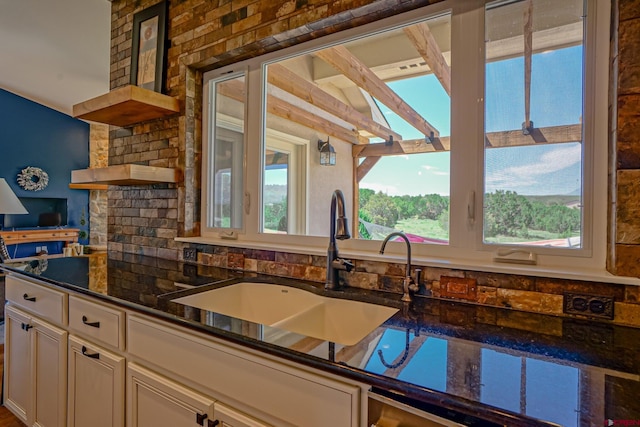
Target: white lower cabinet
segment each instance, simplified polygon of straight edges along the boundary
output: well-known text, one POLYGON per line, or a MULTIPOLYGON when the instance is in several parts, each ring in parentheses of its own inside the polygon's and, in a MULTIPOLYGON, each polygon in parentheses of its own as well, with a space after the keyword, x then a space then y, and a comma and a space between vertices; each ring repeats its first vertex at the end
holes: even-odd
POLYGON ((69 335, 69 408, 68 427, 124 427, 124 401, 125 358, 86 341, 73 335, 69 335))
POLYGON ((129 363, 127 373, 127 393, 128 397, 127 422, 127 427, 154 427, 193 426, 197 425, 209 427, 270 427, 265 423, 261 422, 235 409, 214 400, 213 399, 143 367, 135 363, 129 363))
POLYGON ((127 393, 128 397, 127 420, 127 427, 196 426, 194 425, 206 426, 211 419, 213 412, 214 401, 207 397, 142 367, 134 363, 129 363, 127 373, 127 393))
POLYGON ((8 304, 5 309, 5 356, 4 405, 29 426, 48 427, 62 427, 66 426, 67 370, 66 362, 67 332, 8 304))
MULTIPOLYGON (((293 426, 316 427, 336 426, 345 427, 360 427, 361 386, 338 379, 312 369, 295 366, 264 355, 180 328, 152 318, 132 314, 127 317, 127 352, 137 360, 145 361, 145 366, 153 368, 157 367, 187 381, 214 391, 221 401, 243 402, 251 411, 270 424, 293 426)), ((227 425, 237 427, 230 420, 227 425)))

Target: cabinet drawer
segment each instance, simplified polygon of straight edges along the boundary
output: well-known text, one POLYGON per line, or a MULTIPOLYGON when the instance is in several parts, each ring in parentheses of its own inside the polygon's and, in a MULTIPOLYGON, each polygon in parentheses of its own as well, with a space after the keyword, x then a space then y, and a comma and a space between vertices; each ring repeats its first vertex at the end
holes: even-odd
POLYGON ((44 319, 60 325, 64 325, 66 320, 67 306, 67 293, 49 288, 45 286, 27 281, 10 275, 6 279, 6 299, 12 303, 44 319))
POLYGON ((287 365, 252 354, 216 341, 180 331, 157 321, 135 316, 127 316, 128 350, 131 354, 218 393, 215 397, 221 400, 232 399, 250 406, 255 417, 264 418, 265 414, 282 421, 275 423, 310 427, 324 427, 328 426, 359 427, 360 387, 323 376, 307 370, 287 365))
POLYGON ((100 343, 109 345, 122 350, 124 349, 124 329, 125 325, 123 312, 119 310, 107 307, 73 295, 69 296, 69 328, 80 335, 91 338, 100 343))

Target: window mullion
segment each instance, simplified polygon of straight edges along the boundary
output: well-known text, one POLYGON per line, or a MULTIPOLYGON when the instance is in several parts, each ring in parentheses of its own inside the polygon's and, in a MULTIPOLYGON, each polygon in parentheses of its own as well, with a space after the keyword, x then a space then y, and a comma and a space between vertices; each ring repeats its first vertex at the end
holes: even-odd
POLYGON ((452 87, 451 104, 451 171, 450 246, 471 250, 475 247, 482 229, 481 219, 482 213, 482 171, 483 157, 482 142, 483 138, 484 82, 484 2, 480 0, 465 2, 456 2, 453 8, 451 38, 452 63, 451 70, 452 87))
POLYGON ((263 168, 264 153, 261 142, 263 140, 262 131, 263 106, 265 103, 261 100, 264 96, 263 79, 263 68, 258 65, 252 65, 249 69, 247 75, 247 98, 246 107, 247 111, 245 149, 245 213, 246 225, 245 232, 249 235, 257 235, 261 229, 261 214, 262 198, 261 191, 263 178, 261 172, 263 168))

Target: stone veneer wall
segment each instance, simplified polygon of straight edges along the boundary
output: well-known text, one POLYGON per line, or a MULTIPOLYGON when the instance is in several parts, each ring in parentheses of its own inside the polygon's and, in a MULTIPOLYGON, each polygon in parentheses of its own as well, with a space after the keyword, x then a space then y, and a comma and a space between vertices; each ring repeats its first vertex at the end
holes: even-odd
MULTIPOLYGON (((139 163, 181 169, 185 180, 177 185, 163 184, 140 187, 112 187, 108 192, 108 250, 149 255, 178 260, 185 244, 173 241, 176 236, 193 236, 199 233, 199 192, 201 157, 201 78, 204 71, 388 16, 439 1, 435 0, 313 0, 293 0, 278 2, 267 0, 223 0, 217 1, 184 0, 170 3, 168 31, 170 41, 167 62, 166 93, 180 100, 183 106, 179 115, 126 128, 110 128, 109 164, 139 163)), ((557 315, 562 315, 562 293, 575 292, 614 297, 615 302, 615 323, 640 326, 640 287, 633 286, 432 268, 425 268, 426 286, 435 297, 441 296, 441 276, 463 277, 477 280, 477 292, 471 300, 475 303, 557 315)), ((325 278, 325 257, 203 245, 192 245, 200 250, 199 263, 241 269, 323 282, 325 278)), ((129 84, 132 26, 133 14, 158 2, 154 0, 113 0, 112 5, 111 89, 129 84)), ((627 61, 635 68, 637 33, 631 11, 638 12, 638 0, 614 0, 614 11, 620 10, 621 22, 612 32, 612 70, 624 68, 627 61)), ((397 264, 356 260, 356 272, 348 275, 348 285, 399 293, 404 266, 397 264)), ((618 179, 618 204, 612 207, 610 230, 616 230, 616 220, 640 236, 640 224, 629 214, 623 222, 621 214, 640 204, 626 189, 634 179, 618 179)), ((622 256, 628 244, 610 238, 610 262, 616 253, 621 254, 615 261, 621 274, 623 265, 638 265, 638 256, 622 256)), ((612 118, 617 119, 618 139, 623 128, 637 123, 637 114, 620 114, 612 107, 612 118)), ((636 104, 637 95, 628 95, 624 87, 618 103, 636 104)), ((634 151, 634 141, 627 141, 626 147, 634 151)), ((618 141, 613 131, 612 146, 618 141)), ((612 93, 618 83, 613 82, 612 93)))
POLYGON ((640 277, 640 0, 614 0, 612 26, 610 96, 609 146, 610 166, 610 198, 609 247, 608 270, 617 275, 640 277))
MULTIPOLYGON (((90 190, 89 203, 89 241, 90 245, 103 246, 107 246, 107 192, 103 190, 90 190)), ((89 167, 108 167, 109 125, 93 123, 90 126, 90 147, 89 154, 90 158, 89 167)))

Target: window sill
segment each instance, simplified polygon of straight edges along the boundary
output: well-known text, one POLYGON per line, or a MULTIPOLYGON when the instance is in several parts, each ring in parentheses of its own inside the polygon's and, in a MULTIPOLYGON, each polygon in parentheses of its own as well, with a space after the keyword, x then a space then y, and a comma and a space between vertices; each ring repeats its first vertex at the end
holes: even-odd
MULTIPOLYGON (((492 273, 509 274, 562 279, 640 286, 640 278, 620 276, 615 276, 603 269, 591 268, 559 267, 555 266, 511 264, 480 260, 460 259, 449 259, 418 256, 412 256, 412 265, 492 273)), ((326 249, 320 249, 316 247, 290 244, 279 244, 214 238, 201 236, 197 237, 181 237, 174 239, 180 242, 251 249, 264 250, 322 256, 326 256, 326 249)), ((340 255, 346 258, 354 258, 360 260, 380 262, 406 263, 406 256, 402 254, 392 253, 381 255, 376 251, 340 249, 340 255)))

